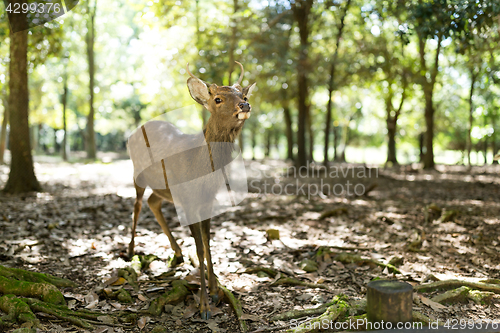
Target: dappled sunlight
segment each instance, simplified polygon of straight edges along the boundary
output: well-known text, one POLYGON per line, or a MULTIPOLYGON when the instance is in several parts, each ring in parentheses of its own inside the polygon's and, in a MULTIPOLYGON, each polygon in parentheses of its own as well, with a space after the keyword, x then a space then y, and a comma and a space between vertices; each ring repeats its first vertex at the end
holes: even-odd
MULTIPOLYGON (((250 193, 243 203, 214 218, 211 223, 212 235, 211 246, 214 269, 221 283, 238 294, 244 307, 262 315, 265 308, 253 308, 252 302, 256 297, 269 305, 270 290, 280 293, 282 300, 278 302, 283 309, 311 307, 302 300, 326 298, 320 289, 296 289, 283 286, 268 287, 275 279, 270 276, 247 273, 248 268, 263 267, 313 283, 327 283, 333 291, 354 297, 361 293, 367 282, 374 277, 392 277, 388 270, 372 265, 360 265, 340 260, 338 256, 356 256, 359 260, 386 264, 399 257, 402 263, 399 269, 406 278, 419 281, 429 275, 474 280, 498 276, 500 269, 497 259, 500 237, 498 230, 500 205, 493 194, 499 192, 495 185, 452 179, 440 173, 440 186, 430 187, 424 177, 408 182, 397 173, 385 170, 376 178, 341 177, 332 180, 336 183, 378 184, 375 188, 362 195, 293 195, 264 193, 250 193), (311 258, 318 266, 310 272, 306 264, 311 258), (270 238, 269 230, 277 230, 280 239, 270 238), (458 211, 448 220, 442 220, 446 212, 458 211), (316 257, 325 248, 326 254, 316 257)), ((8 212, 0 223, 3 237, 0 243, 0 256, 11 263, 19 261, 23 266, 34 268, 51 267, 49 271, 60 272, 82 283, 75 295, 84 295, 86 291, 113 278, 118 270, 131 265, 125 255, 130 239, 131 215, 134 197, 119 194, 134 189, 126 173, 130 170, 127 161, 117 161, 109 164, 75 165, 74 172, 67 171, 68 165, 41 164, 37 167, 43 172, 44 186, 50 191, 26 198, 24 202, 3 197, 0 203, 2 211, 8 212), (59 177, 59 171, 73 175, 70 180, 59 177), (92 175, 79 179, 77 173, 90 171, 92 175)), ((138 279, 150 298, 165 289, 153 281, 162 274, 169 274, 174 279, 197 281, 196 248, 188 228, 180 226, 173 205, 165 203, 162 210, 183 252, 185 262, 173 270, 167 265, 174 252, 145 201, 135 240, 136 253, 158 257, 142 273, 138 279)), ((293 183, 294 179, 268 168, 269 175, 257 181, 279 177, 281 185, 293 183)), ((300 179, 301 183, 314 184, 330 179, 321 176, 300 179)), ((109 305, 106 300, 100 300, 95 309, 106 309, 109 305)), ((251 162, 260 171, 261 162, 251 162)), ((77 299, 76 304, 85 305, 85 301, 77 299)))

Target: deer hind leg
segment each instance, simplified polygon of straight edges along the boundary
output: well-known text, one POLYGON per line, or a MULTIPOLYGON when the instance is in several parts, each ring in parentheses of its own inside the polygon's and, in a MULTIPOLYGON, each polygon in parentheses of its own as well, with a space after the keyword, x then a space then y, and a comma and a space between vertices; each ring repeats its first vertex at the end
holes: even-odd
POLYGON ((133 221, 131 235, 131 240, 129 244, 128 251, 128 255, 130 259, 134 254, 135 240, 134 240, 136 233, 136 229, 139 217, 140 212, 142 208, 142 199, 144 194, 145 188, 139 187, 134 180, 134 185, 136 192, 136 197, 134 205, 133 217, 133 221))
POLYGON ((201 222, 202 232, 202 238, 204 247, 205 257, 207 262, 208 280, 209 293, 213 300, 216 304, 221 300, 221 295, 219 295, 219 291, 217 278, 214 273, 212 260, 211 256, 210 245, 210 225, 211 219, 208 219, 201 222))
POLYGON ((182 262, 183 262, 183 258, 181 249, 177 243, 170 230, 163 214, 161 211, 161 206, 163 199, 154 193, 148 198, 148 204, 155 217, 162 229, 169 239, 171 247, 175 254, 175 256, 171 263, 171 266, 174 266, 182 262))
POLYGON ((205 271, 204 254, 204 248, 201 223, 197 223, 189 225, 192 235, 195 240, 197 254, 199 261, 200 265, 199 269, 200 271, 201 289, 200 304, 200 308, 201 318, 205 320, 210 319, 211 314, 206 287, 205 271))

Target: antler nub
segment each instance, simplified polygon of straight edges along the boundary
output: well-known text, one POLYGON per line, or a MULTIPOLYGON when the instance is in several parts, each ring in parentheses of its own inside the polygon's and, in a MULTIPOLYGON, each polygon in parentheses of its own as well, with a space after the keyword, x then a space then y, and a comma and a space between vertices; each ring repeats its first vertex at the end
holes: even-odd
POLYGON ((236 61, 234 62, 236 63, 240 66, 241 70, 241 73, 237 83, 239 85, 241 85, 241 83, 243 79, 244 74, 244 70, 243 66, 240 62, 236 61))
POLYGON ((186 69, 188 74, 192 77, 201 81, 201 80, 190 72, 189 67, 189 63, 187 63, 187 65, 186 69))

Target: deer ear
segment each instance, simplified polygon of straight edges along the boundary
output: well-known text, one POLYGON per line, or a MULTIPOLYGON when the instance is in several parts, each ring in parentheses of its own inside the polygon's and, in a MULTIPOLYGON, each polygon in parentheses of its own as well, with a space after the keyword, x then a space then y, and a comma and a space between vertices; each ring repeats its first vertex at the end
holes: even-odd
POLYGON ((188 88, 191 96, 194 100, 208 109, 208 106, 209 94, 207 85, 202 81, 196 78, 192 77, 190 77, 187 81, 188 88))
POLYGON ((254 83, 244 88, 243 89, 243 95, 247 96, 245 97, 250 97, 254 88, 256 87, 256 83, 254 83))

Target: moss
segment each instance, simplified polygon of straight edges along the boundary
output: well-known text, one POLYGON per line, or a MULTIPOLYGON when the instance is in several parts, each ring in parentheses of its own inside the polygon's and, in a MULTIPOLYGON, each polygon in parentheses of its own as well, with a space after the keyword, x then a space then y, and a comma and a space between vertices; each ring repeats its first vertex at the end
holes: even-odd
POLYGON ((28 322, 35 326, 40 325, 38 320, 31 310, 29 305, 24 302, 16 297, 15 295, 10 294, 0 297, 0 310, 8 315, 2 318, 7 321, 17 321, 28 322))
POLYGON ((54 304, 65 304, 65 300, 62 294, 54 285, 46 283, 37 283, 25 281, 19 281, 14 279, 10 279, 0 275, 0 293, 5 294, 13 294, 18 296, 31 297, 36 297, 41 299, 46 302, 54 304))
POLYGON ((135 289, 133 290, 138 290, 137 278, 137 274, 134 268, 130 267, 127 267, 119 269, 118 273, 118 277, 122 277, 135 289))
POLYGON ((49 283, 58 287, 77 287, 76 283, 69 280, 52 276, 52 275, 33 272, 15 268, 10 268, 0 265, 0 275, 7 278, 39 283, 49 283))
POLYGON ((188 286, 188 282, 184 280, 174 280, 172 283, 172 290, 152 301, 148 311, 152 315, 156 316, 160 315, 163 309, 166 304, 176 304, 184 300, 189 293, 188 286))
POLYGON ((168 330, 164 327, 162 325, 158 325, 153 328, 153 330, 149 333, 168 333, 168 330))
POLYGON ((123 303, 132 303, 133 301, 133 300, 129 292, 127 292, 124 288, 120 289, 116 292, 116 296, 119 301, 123 303))

